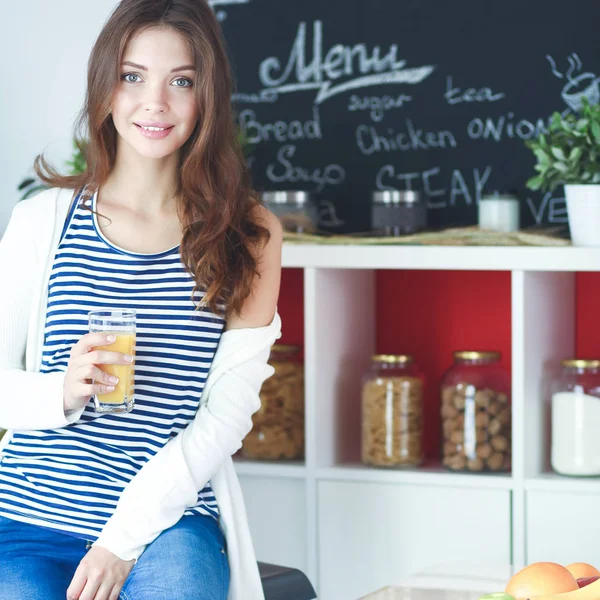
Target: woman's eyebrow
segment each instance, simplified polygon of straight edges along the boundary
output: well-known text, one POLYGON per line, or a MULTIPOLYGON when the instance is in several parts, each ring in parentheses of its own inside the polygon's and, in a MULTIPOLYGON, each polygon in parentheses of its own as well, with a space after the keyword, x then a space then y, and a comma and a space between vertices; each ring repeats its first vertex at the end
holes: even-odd
MULTIPOLYGON (((126 65, 145 71, 149 70, 145 66, 129 61, 123 61, 122 66, 126 65)), ((182 71, 195 70, 194 65, 182 65, 184 66, 177 67, 171 70, 171 73, 182 71)))

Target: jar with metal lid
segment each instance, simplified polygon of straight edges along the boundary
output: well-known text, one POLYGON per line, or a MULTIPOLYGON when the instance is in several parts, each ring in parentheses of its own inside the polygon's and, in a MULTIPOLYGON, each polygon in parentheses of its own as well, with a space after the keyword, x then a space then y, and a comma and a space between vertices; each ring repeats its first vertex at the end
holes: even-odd
POLYGON ((600 360, 592 359, 568 359, 562 361, 560 372, 551 383, 551 466, 558 474, 576 476, 600 476, 600 404, 600 360))
POLYGON ((265 207, 278 217, 284 230, 293 233, 313 233, 317 230, 318 222, 318 214, 317 207, 310 192, 295 190, 281 190, 263 192, 262 197, 265 207))
POLYGON ((423 457, 423 399, 424 377, 411 357, 407 355, 381 355, 373 355, 370 370, 363 376, 362 389, 362 441, 361 448, 362 462, 367 465, 391 467, 409 467, 421 464, 423 457))
POLYGON ((491 471, 496 472, 511 471, 511 423, 510 376, 500 365, 500 353, 485 351, 456 351, 454 355, 454 363, 445 373, 441 382, 442 462, 446 468, 455 471, 465 471, 476 472, 491 471))
POLYGON ((419 232, 427 227, 427 205, 420 192, 411 190, 386 190, 373 192, 371 205, 372 229, 376 235, 385 236, 400 236, 419 232))
POLYGON ((243 441, 241 454, 244 458, 269 460, 286 459, 304 459, 304 369, 299 346, 277 344, 272 346, 269 363, 275 370, 274 374, 264 382, 260 393, 261 407, 253 416, 253 428, 243 441))

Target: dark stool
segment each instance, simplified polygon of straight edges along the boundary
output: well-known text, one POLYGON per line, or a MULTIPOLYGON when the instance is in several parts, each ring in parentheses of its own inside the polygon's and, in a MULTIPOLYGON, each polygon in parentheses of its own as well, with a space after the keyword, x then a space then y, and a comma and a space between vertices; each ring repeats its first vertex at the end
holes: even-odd
POLYGON ((280 566, 266 563, 258 562, 259 569, 264 593, 266 600, 311 600, 317 598, 315 591, 309 580, 304 573, 297 569, 280 566))

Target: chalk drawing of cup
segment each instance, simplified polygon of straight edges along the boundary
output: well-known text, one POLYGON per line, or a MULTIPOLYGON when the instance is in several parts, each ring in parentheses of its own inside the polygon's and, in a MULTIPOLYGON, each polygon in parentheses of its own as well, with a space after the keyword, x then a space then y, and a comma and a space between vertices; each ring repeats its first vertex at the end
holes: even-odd
POLYGON ((594 73, 584 73, 570 80, 564 87, 561 93, 562 98, 569 107, 575 111, 579 111, 583 107, 582 100, 584 97, 588 99, 589 103, 593 105, 600 103, 600 77, 596 77, 594 73))

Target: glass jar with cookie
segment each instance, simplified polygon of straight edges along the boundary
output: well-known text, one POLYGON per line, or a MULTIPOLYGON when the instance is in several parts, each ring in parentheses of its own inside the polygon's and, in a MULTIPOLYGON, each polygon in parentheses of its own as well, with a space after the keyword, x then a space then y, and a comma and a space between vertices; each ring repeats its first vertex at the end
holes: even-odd
POLYGON ((442 464, 449 470, 468 472, 506 472, 511 470, 511 422, 510 375, 500 364, 501 353, 493 351, 456 351, 454 355, 454 363, 444 374, 441 383, 442 464))
POLYGON ((304 367, 301 358, 301 350, 300 346, 276 344, 272 346, 269 363, 275 370, 274 374, 264 382, 260 393, 261 407, 253 416, 253 428, 243 441, 241 452, 241 456, 248 459, 265 460, 298 460, 304 458, 304 367))
POLYGON ((373 355, 370 370, 364 375, 362 385, 362 429, 361 450, 362 462, 367 465, 382 467, 412 467, 420 465, 423 460, 423 399, 424 377, 410 355, 373 355))

